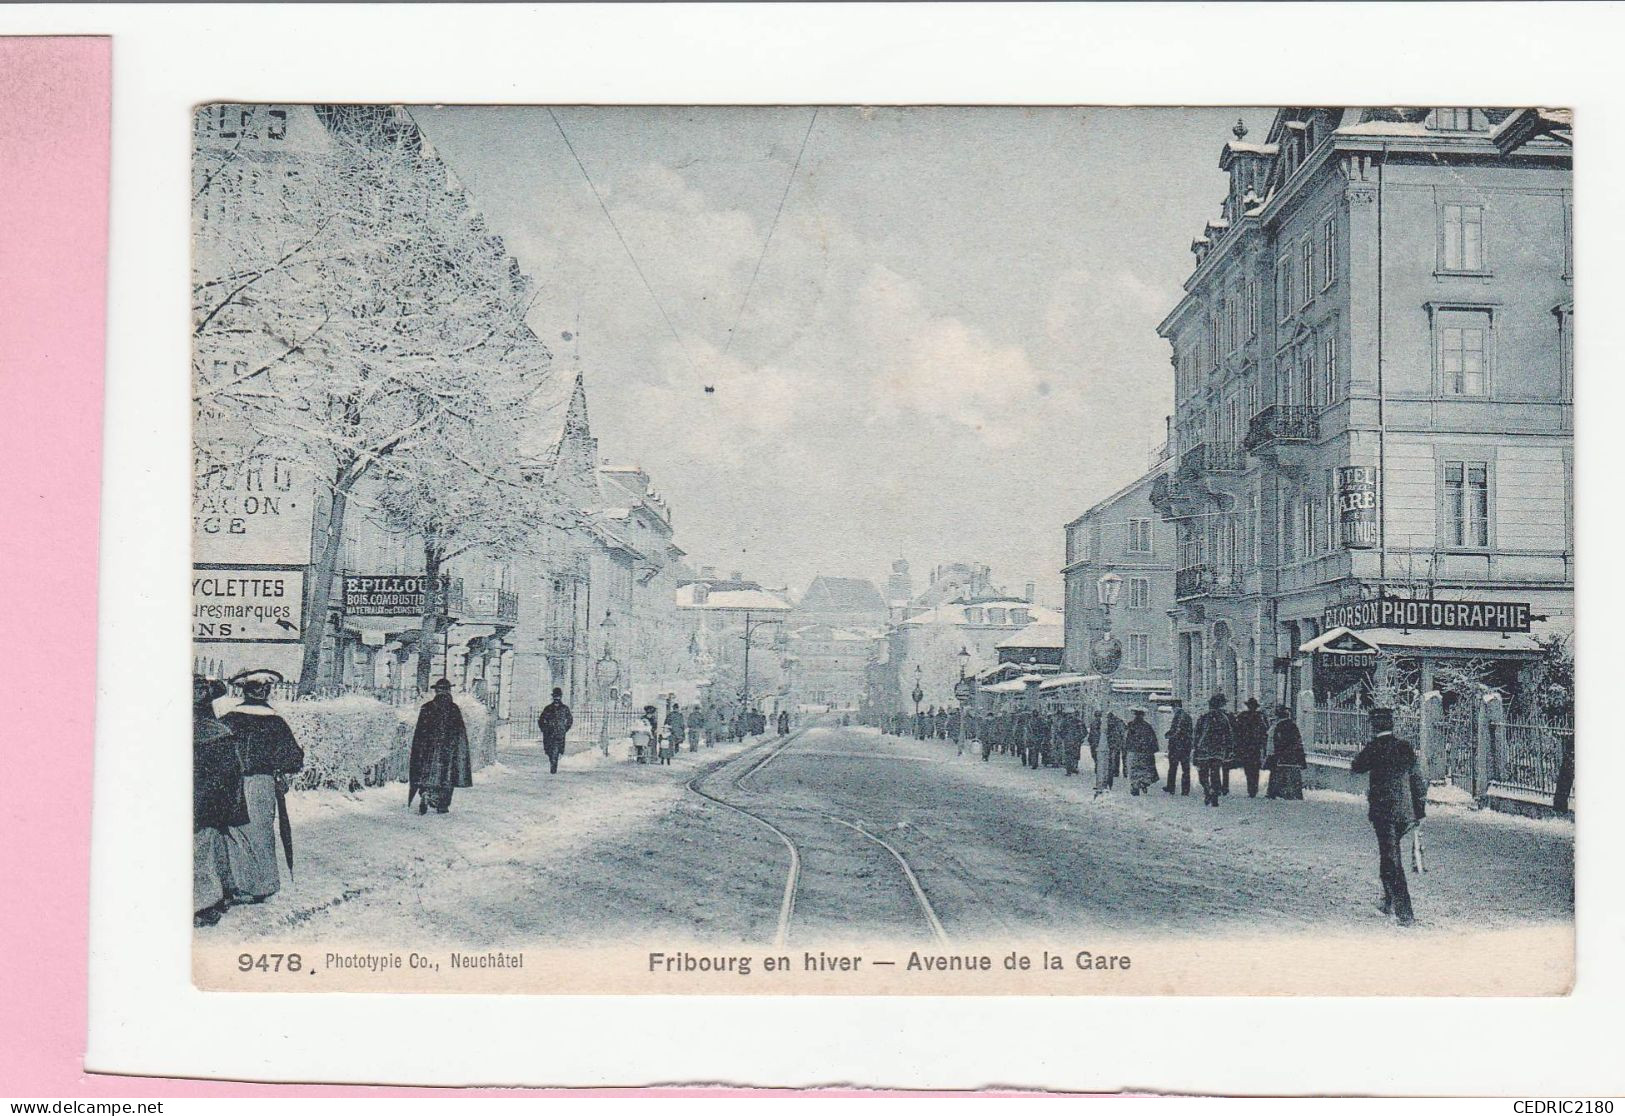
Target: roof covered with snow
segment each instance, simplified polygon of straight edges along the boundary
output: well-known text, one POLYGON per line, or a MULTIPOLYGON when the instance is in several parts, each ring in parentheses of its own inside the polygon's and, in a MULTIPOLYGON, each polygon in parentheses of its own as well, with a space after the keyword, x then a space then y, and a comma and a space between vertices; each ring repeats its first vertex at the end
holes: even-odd
POLYGON ((1000 649, 1021 648, 1050 649, 1059 649, 1064 646, 1063 627, 1060 622, 1034 622, 1016 633, 999 641, 995 646, 1000 649))
POLYGON ((1020 598, 1010 597, 951 602, 923 612, 902 622, 903 627, 941 624, 980 627, 1008 626, 1014 628, 1023 628, 1030 624, 1060 624, 1063 620, 1061 611, 1037 605, 1020 598), (1003 620, 995 620, 992 613, 1003 610, 1003 620), (1017 613, 1024 614, 1024 618, 1018 618, 1017 613))
POLYGON ((746 589, 711 591, 706 593, 703 601, 696 601, 696 589, 705 583, 692 583, 679 587, 676 591, 676 604, 680 608, 718 610, 778 612, 790 612, 791 606, 780 597, 761 589, 746 589))
POLYGON ((798 605, 805 611, 837 611, 844 612, 869 611, 884 613, 887 608, 886 602, 872 581, 862 578, 819 575, 814 578, 798 605))

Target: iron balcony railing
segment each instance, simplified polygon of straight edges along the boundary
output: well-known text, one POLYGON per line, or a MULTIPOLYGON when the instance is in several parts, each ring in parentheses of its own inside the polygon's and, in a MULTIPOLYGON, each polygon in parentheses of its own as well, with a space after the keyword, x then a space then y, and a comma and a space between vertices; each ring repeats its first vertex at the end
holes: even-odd
POLYGON ((464 591, 461 618, 468 623, 516 624, 518 619, 518 595, 514 592, 493 588, 482 587, 464 591))
POLYGON ((1148 470, 1155 469, 1172 456, 1172 444, 1166 440, 1151 449, 1148 454, 1148 470))
POLYGON ((1180 471, 1193 478, 1205 475, 1232 475, 1241 473, 1245 467, 1245 451, 1236 443, 1201 443, 1186 452, 1180 459, 1180 471))
POLYGON ((1149 502, 1166 519, 1179 519, 1196 515, 1212 505, 1212 494, 1191 477, 1176 470, 1169 473, 1163 473, 1154 479, 1149 496, 1149 502))
POLYGON ((1201 597, 1231 597, 1241 593, 1243 577, 1241 566, 1217 565, 1209 563, 1199 563, 1176 570, 1176 600, 1186 600, 1201 597))
POLYGON ((1243 445, 1248 452, 1255 452, 1273 444, 1313 442, 1319 437, 1318 413, 1314 408, 1300 405, 1269 405, 1252 417, 1243 445))

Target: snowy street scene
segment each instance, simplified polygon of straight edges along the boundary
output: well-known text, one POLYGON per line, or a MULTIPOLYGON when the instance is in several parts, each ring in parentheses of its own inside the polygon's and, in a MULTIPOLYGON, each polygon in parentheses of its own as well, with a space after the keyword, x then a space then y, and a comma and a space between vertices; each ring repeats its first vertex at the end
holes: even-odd
POLYGON ((705 992, 702 976, 756 969, 761 991, 1561 995, 1574 981, 1575 854, 1572 133, 1568 110, 1536 107, 1224 108, 504 107, 210 103, 193 118, 193 440, 194 980, 224 990, 705 992), (1046 989, 1050 969, 1094 980, 1046 989))

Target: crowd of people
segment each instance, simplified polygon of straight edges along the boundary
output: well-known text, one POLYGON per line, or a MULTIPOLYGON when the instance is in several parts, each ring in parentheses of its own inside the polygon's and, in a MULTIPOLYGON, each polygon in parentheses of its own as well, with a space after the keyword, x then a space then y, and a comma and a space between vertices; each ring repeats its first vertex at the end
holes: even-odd
MULTIPOLYGON (((1055 768, 1070 776, 1079 774, 1085 747, 1089 753, 1096 797, 1112 789, 1118 779, 1126 779, 1131 795, 1147 794, 1160 780, 1156 758, 1165 743, 1169 762, 1161 789, 1168 794, 1190 795, 1193 765, 1205 806, 1218 807, 1231 790, 1232 772, 1242 771, 1248 798, 1257 798, 1267 772, 1267 798, 1302 801, 1307 758, 1301 733, 1288 706, 1278 705, 1268 719, 1256 698, 1248 698, 1241 713, 1230 713, 1226 695, 1216 692, 1201 715, 1193 720, 1178 698, 1159 702, 1170 711, 1164 739, 1160 739, 1144 705, 1126 707, 1126 722, 1117 707, 1091 709, 1030 707, 980 715, 973 711, 939 710, 893 716, 881 727, 896 735, 977 743, 985 762, 996 754, 1011 756, 1032 769, 1055 768)), ((1427 783, 1412 745, 1394 736, 1393 711, 1378 707, 1368 713, 1372 738, 1351 762, 1352 773, 1368 775, 1368 818, 1377 835, 1382 912, 1406 927, 1415 922, 1402 853, 1403 838, 1414 831, 1426 812, 1427 783)))
MULTIPOLYGON (((1057 768, 1069 775, 1079 774, 1084 748, 1088 748, 1097 793, 1105 793, 1120 777, 1128 782, 1131 794, 1142 794, 1159 781, 1155 758, 1163 745, 1145 707, 1018 709, 985 714, 933 707, 912 716, 898 712, 884 727, 896 735, 977 743, 985 761, 995 754, 1017 757, 1027 768, 1057 768)), ((1161 703, 1172 710, 1166 733, 1168 764, 1165 793, 1189 795, 1193 765, 1207 805, 1216 806, 1230 793, 1231 772, 1242 771, 1249 797, 1259 795, 1262 771, 1269 770, 1268 798, 1301 799, 1305 761, 1301 735, 1288 708, 1278 705, 1273 720, 1265 718, 1256 699, 1249 699, 1243 712, 1231 715, 1224 694, 1215 694, 1207 710, 1194 722, 1177 698, 1161 703)))

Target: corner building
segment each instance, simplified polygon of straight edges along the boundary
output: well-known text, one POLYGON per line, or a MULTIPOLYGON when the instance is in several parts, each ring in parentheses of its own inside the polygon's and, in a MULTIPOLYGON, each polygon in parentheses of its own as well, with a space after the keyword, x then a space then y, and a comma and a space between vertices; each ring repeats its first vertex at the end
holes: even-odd
POLYGON ((1191 243, 1196 263, 1179 303, 1158 328, 1171 345, 1176 384, 1171 471, 1154 483, 1152 502, 1178 533, 1173 624, 1176 690, 1196 700, 1215 690, 1296 705, 1299 693, 1337 697, 1337 661, 1316 647, 1353 602, 1383 598, 1528 604, 1530 632, 1373 628, 1355 632, 1359 643, 1418 659, 1424 679, 1441 659, 1469 657, 1492 662, 1509 686, 1538 651, 1534 637, 1573 628, 1571 148, 1559 138, 1540 137, 1505 155, 1491 138, 1510 110, 1294 108, 1278 111, 1263 142, 1250 142, 1239 122, 1219 159, 1231 182, 1220 211, 1191 243))

